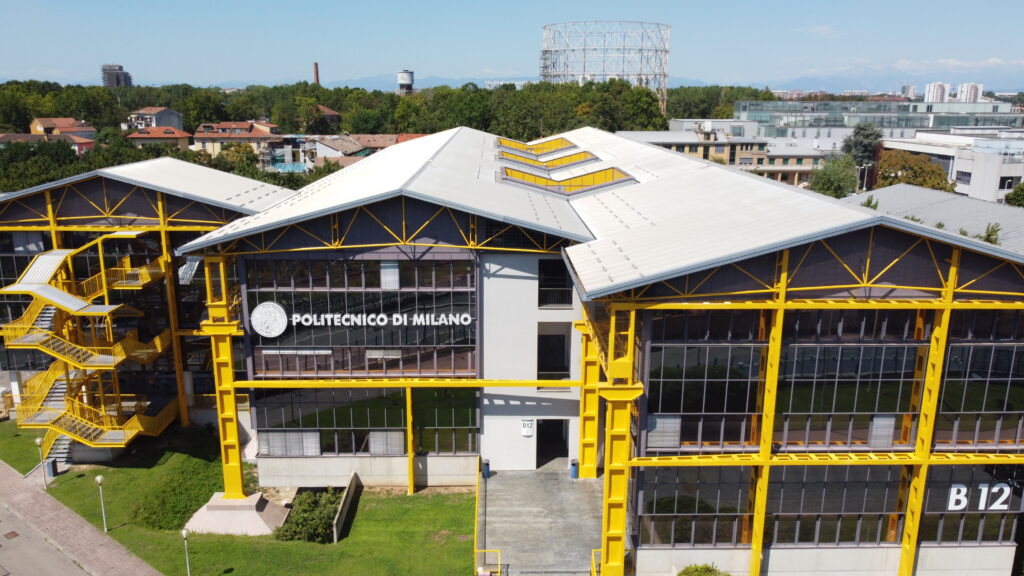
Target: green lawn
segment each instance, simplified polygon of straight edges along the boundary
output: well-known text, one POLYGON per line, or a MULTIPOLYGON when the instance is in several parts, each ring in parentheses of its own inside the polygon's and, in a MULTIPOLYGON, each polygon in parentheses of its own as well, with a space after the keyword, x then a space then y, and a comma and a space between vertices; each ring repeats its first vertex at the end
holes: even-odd
POLYGON ((37 429, 19 429, 14 420, 0 421, 0 458, 23 475, 39 464, 39 453, 34 438, 45 436, 45 431, 37 429))
MULTIPOLYGON (((473 494, 447 494, 387 495, 367 490, 361 497, 350 536, 337 545, 277 541, 271 537, 190 536, 189 545, 193 576, 268 574, 337 575, 389 575, 408 574, 445 576, 472 573, 473 494)), ((178 525, 173 529, 161 530, 144 527, 133 513, 136 503, 166 500, 198 508, 218 486, 220 466, 215 443, 200 429, 170 432, 160 439, 142 438, 132 445, 135 450, 110 466, 76 468, 53 481, 50 493, 96 526, 102 527, 98 490, 93 478, 102 473, 111 535, 166 576, 185 575, 183 548, 178 525), (182 489, 182 478, 189 478, 187 484, 202 486, 203 490, 182 489), (211 488, 211 477, 218 481, 211 488)), ((5 425, 0 441, 0 457, 7 461, 12 438, 21 441, 5 425)), ((173 509, 163 519, 175 518, 173 509)))

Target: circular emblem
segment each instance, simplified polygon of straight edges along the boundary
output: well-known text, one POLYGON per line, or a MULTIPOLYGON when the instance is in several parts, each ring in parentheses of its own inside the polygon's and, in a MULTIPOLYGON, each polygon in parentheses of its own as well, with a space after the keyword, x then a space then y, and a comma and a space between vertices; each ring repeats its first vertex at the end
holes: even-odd
POLYGON ((249 320, 251 328, 259 335, 269 338, 275 338, 281 335, 287 329, 288 319, 286 312, 280 305, 275 302, 268 301, 260 304, 252 310, 249 320))

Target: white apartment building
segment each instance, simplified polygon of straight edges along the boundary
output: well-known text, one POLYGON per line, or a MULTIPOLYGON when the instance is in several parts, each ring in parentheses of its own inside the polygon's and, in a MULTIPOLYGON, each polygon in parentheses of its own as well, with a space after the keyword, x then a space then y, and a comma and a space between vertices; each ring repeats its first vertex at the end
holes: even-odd
POLYGON ((1024 131, 988 127, 981 128, 962 127, 940 132, 920 131, 913 138, 885 139, 883 145, 885 149, 896 149, 927 155, 946 170, 949 179, 956 182, 956 193, 984 200, 1001 203, 1008 192, 1020 183, 1024 174, 1024 131))

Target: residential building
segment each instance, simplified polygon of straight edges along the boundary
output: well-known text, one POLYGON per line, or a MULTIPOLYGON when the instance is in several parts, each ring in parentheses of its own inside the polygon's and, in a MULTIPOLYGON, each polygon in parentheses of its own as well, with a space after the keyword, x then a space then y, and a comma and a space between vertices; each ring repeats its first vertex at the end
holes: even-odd
MULTIPOLYGON (((759 129, 758 122, 751 120, 674 119, 669 121, 670 131, 623 131, 616 133, 627 138, 656 145, 697 158, 731 166, 780 182, 798 186, 807 186, 812 170, 823 165, 829 155, 841 152, 843 140, 853 133, 854 127, 812 127, 792 128, 776 131, 781 135, 773 137, 756 136, 759 129)), ((915 129, 882 129, 883 135, 891 136, 914 135, 915 129)))
POLYGON ((281 143, 283 138, 278 129, 277 125, 259 121, 237 121, 200 124, 193 135, 194 143, 191 149, 198 150, 204 150, 215 157, 227 144, 242 143, 250 145, 258 154, 265 149, 270 148, 272 144, 281 143))
POLYGON ((145 107, 130 114, 127 123, 121 126, 125 130, 147 128, 160 126, 163 127, 170 127, 179 130, 183 130, 182 114, 172 109, 165 107, 145 107))
POLYGON ((962 83, 957 86, 956 99, 957 102, 979 102, 983 100, 983 84, 977 83, 962 83))
POLYGON ((106 64, 101 67, 102 83, 105 88, 126 87, 131 87, 133 84, 132 79, 132 75, 123 69, 122 65, 106 64))
POLYGON ((739 101, 734 104, 734 119, 756 121, 759 125, 759 136, 780 136, 794 128, 817 128, 853 127, 862 122, 871 124, 881 129, 947 129, 954 126, 1001 126, 1024 127, 1024 113, 1007 102, 979 102, 975 103, 939 102, 868 101, 739 101))
POLYGON ((910 100, 916 99, 917 93, 917 89, 915 85, 902 85, 900 91, 901 95, 905 97, 910 100))
POLYGON ((0 134, 0 148, 11 142, 16 142, 33 143, 46 141, 57 142, 65 142, 75 151, 76 155, 81 156, 84 152, 93 148, 95 143, 92 139, 86 138, 72 134, 0 134))
POLYGON ((949 180, 956 182, 956 193, 991 202, 1003 202, 1003 197, 1024 179, 1024 130, 1004 128, 968 128, 964 127, 943 131, 920 131, 912 138, 887 138, 883 140, 883 148, 889 150, 903 150, 914 153, 927 155, 932 161, 942 166, 949 180))
POLYGON ((326 122, 332 129, 336 130, 339 128, 341 120, 341 114, 323 105, 317 105, 320 111, 322 116, 326 122))
POLYGON ((946 102, 948 101, 951 90, 950 84, 939 82, 925 84, 924 102, 932 103, 935 102, 946 102))
POLYGON ((29 127, 29 133, 34 134, 57 135, 61 134, 68 135, 73 135, 91 139, 96 133, 96 129, 91 126, 86 122, 77 120, 74 118, 34 118, 29 127))
MULTIPOLYGON (((824 196, 587 127, 525 143, 462 127, 392 146, 295 193, 166 159, 136 162, 0 196, 0 247, 12 246, 2 294, 23 299, 3 331, 7 351, 29 349, 52 360, 19 389, 18 423, 87 445, 126 446, 141 433, 156 434, 176 417, 187 423, 212 401, 222 458, 224 488, 203 511, 234 514, 260 504, 244 492, 243 461, 252 462, 262 486, 338 486, 356 471, 367 486, 400 486, 411 495, 426 486, 477 485, 489 499, 502 487, 480 469, 534 479, 517 497, 532 516, 601 514, 593 545, 559 547, 557 566, 538 566, 538 548, 503 548, 499 567, 481 539, 474 542, 473 565, 495 573, 595 573, 605 576, 664 576, 692 564, 712 564, 732 574, 884 576, 1006 575, 1014 565, 1024 459, 1024 252, 824 196), (545 464, 594 491, 586 509, 531 509, 531 495, 547 489, 545 464), (101 402, 88 370, 116 371, 123 388, 101 405, 125 407, 117 417, 83 408, 101 402), (176 394, 141 415, 127 397, 130 382, 143 394, 165 382, 176 394), (127 342, 88 338, 114 323, 127 342), (118 271, 101 267, 101 249, 118 271), (100 222, 81 235, 82 220, 100 222)), ((528 526, 540 547, 551 540, 546 521, 528 526)))
POLYGON ((149 144, 158 145, 162 145, 171 144, 183 150, 189 149, 190 140, 192 135, 179 129, 167 126, 160 126, 156 127, 146 127, 137 129, 134 133, 128 135, 127 138, 132 142, 138 146, 149 144))

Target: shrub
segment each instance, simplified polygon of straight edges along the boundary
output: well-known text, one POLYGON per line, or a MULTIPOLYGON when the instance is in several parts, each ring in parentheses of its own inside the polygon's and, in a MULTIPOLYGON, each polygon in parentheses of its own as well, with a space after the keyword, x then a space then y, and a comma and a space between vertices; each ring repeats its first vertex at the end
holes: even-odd
POLYGON ((274 537, 280 540, 301 540, 325 544, 333 542, 332 522, 341 500, 341 492, 328 487, 327 491, 306 491, 298 493, 293 501, 291 511, 285 524, 274 530, 274 537))
POLYGON ((718 569, 713 565, 702 564, 700 565, 690 565, 679 572, 678 576, 731 576, 726 572, 718 569))

